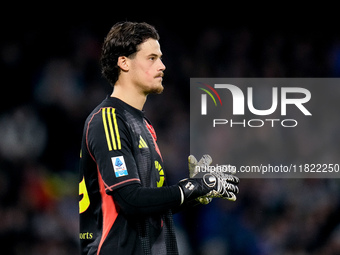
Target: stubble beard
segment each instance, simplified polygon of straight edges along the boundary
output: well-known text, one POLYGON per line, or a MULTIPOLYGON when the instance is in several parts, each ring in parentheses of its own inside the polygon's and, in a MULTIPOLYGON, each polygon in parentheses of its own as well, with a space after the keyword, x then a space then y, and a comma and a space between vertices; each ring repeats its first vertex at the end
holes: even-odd
POLYGON ((161 84, 158 86, 157 87, 154 91, 153 93, 156 94, 161 94, 163 92, 164 88, 162 84, 161 84))
POLYGON ((161 94, 163 92, 164 88, 162 84, 162 83, 161 83, 156 86, 152 86, 154 87, 150 88, 147 90, 145 92, 146 95, 151 94, 161 94))

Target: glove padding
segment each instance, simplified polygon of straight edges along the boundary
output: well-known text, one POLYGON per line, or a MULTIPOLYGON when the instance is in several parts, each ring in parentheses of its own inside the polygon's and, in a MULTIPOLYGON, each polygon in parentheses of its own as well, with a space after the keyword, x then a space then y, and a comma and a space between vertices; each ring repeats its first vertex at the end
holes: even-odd
MULTIPOLYGON (((189 177, 192 178, 194 178, 197 174, 199 172, 197 166, 199 166, 199 169, 203 169, 211 164, 212 160, 213 159, 209 156, 211 155, 203 155, 203 156, 198 163, 197 160, 193 155, 190 155, 188 158, 189 173, 189 177)), ((210 197, 203 196, 201 197, 196 198, 197 201, 204 205, 209 204, 212 200, 212 198, 210 197)))
POLYGON ((215 177, 216 179, 216 184, 213 190, 206 194, 206 197, 211 198, 221 198, 233 201, 237 200, 236 199, 236 195, 239 191, 238 185, 239 181, 239 178, 235 176, 226 174, 222 172, 216 171, 209 174, 215 177))
MULTIPOLYGON (((232 201, 236 201, 236 195, 239 191, 238 187, 236 186, 239 182, 239 178, 235 176, 219 171, 214 171, 209 173, 214 176, 217 180, 216 187, 207 194, 205 196, 199 197, 196 200, 203 204, 207 204, 211 202, 212 198, 220 198, 227 199, 232 201)), ((208 155, 203 155, 203 156, 198 163, 196 159, 193 155, 190 155, 188 159, 189 167, 189 174, 190 178, 195 177, 201 170, 207 171, 213 159, 208 155)))
POLYGON ((197 160, 192 154, 188 158, 189 174, 189 177, 192 178, 196 176, 199 172, 209 167, 209 166, 212 162, 212 160, 211 156, 206 154, 205 156, 204 154, 198 163, 197 160))
POLYGON ((184 196, 184 200, 188 201, 202 197, 206 197, 210 198, 215 197, 220 197, 228 199, 234 201, 236 200, 236 195, 234 195, 238 193, 238 187, 236 186, 238 182, 238 177, 230 178, 226 178, 218 177, 213 173, 207 173, 201 178, 190 178, 182 180, 178 184, 182 191, 184 196))

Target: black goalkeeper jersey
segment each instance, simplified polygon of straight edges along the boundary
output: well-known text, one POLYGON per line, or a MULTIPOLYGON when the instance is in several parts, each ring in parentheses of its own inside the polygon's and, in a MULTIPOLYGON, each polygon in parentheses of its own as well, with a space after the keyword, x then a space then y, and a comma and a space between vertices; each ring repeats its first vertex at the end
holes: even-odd
POLYGON ((85 123, 81 148, 79 191, 80 199, 79 203, 80 217, 80 232, 81 254, 97 254, 106 255, 113 254, 117 255, 142 254, 178 254, 172 218, 172 214, 170 210, 160 215, 130 217, 122 212, 112 195, 115 190, 124 186, 138 183, 145 187, 161 187, 166 184, 162 157, 156 142, 156 134, 150 122, 144 117, 144 113, 128 105, 117 98, 107 97, 88 117, 85 123))

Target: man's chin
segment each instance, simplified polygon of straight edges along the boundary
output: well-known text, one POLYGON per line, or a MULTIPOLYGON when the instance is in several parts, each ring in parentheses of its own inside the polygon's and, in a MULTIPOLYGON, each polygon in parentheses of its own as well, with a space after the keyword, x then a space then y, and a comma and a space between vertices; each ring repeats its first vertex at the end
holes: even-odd
POLYGON ((164 90, 163 84, 162 86, 161 84, 156 92, 156 94, 161 94, 164 90))
POLYGON ((164 88, 162 84, 161 84, 157 86, 153 88, 152 88, 148 94, 161 94, 163 92, 164 88))

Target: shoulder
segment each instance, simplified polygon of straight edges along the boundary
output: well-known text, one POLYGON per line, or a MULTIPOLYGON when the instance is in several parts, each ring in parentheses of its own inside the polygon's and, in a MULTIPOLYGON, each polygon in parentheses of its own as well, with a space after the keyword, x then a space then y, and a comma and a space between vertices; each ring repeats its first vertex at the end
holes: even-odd
POLYGON ((107 98, 101 102, 89 115, 87 118, 86 122, 88 125, 88 129, 90 126, 93 127, 102 126, 106 124, 115 123, 117 123, 119 119, 125 122, 125 120, 124 115, 122 110, 119 104, 118 105, 115 101, 108 99, 110 98, 107 98))
POLYGON ((125 117, 119 109, 109 106, 111 107, 101 107, 97 109, 90 114, 87 119, 87 129, 90 130, 98 130, 107 132, 111 132, 127 128, 127 125, 125 117))
POLYGON ((98 148, 106 148, 110 151, 115 150, 121 150, 124 144, 131 144, 131 134, 129 126, 123 118, 123 115, 116 108, 103 106, 96 109, 93 113, 89 115, 86 130, 86 142, 90 151, 98 150, 98 148))
POLYGON ((143 122, 143 113, 137 110, 126 104, 118 99, 112 98, 107 98, 94 109, 88 117, 86 121, 86 128, 87 137, 90 136, 94 139, 98 139, 99 136, 105 135, 106 138, 115 136, 120 137, 129 137, 133 134, 135 130, 139 128, 143 122))

